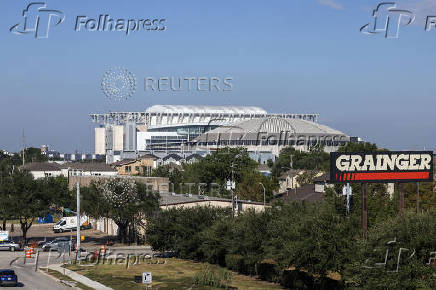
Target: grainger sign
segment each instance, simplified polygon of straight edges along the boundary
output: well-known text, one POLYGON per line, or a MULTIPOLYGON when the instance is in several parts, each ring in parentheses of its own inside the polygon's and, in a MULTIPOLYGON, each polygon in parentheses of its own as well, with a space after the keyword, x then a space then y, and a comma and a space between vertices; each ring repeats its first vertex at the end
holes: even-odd
POLYGON ((345 153, 337 152, 331 153, 330 179, 332 183, 366 183, 389 182, 410 182, 433 181, 433 151, 390 151, 388 152, 354 153, 345 153))

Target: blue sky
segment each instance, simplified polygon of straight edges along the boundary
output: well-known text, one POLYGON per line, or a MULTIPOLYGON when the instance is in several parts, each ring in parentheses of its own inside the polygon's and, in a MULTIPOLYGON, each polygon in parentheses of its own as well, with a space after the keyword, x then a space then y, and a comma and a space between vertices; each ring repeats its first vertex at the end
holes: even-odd
POLYGON ((0 15, 0 101, 0 148, 15 151, 20 149, 22 131, 24 128, 28 146, 47 144, 62 152, 93 151, 93 125, 88 115, 97 112, 132 110, 141 111, 154 104, 259 105, 271 113, 320 113, 320 122, 353 136, 359 136, 391 149, 436 149, 436 124, 435 119, 436 97, 436 83, 434 79, 436 31, 424 31, 424 18, 428 15, 436 15, 436 5, 433 0, 397 1, 398 8, 413 10, 417 16, 415 23, 401 29, 399 39, 386 39, 381 35, 366 35, 359 32, 361 26, 371 21, 371 14, 380 1, 310 0, 277 0, 273 1, 243 0, 202 1, 198 0, 134 1, 46 1, 48 8, 62 11, 66 17, 63 23, 50 29, 49 39, 35 39, 30 35, 18 35, 8 32, 11 26, 22 21, 21 12, 31 1, 3 0, 0 15), (143 77, 162 77, 167 76, 233 76, 233 90, 229 92, 144 92, 143 77), (165 18, 167 30, 162 32, 138 31, 127 36, 121 32, 74 32, 75 19, 78 14, 97 19, 99 14, 108 14, 113 18, 165 18), (123 102, 110 101, 101 93, 100 84, 104 72, 115 66, 122 66, 135 73, 138 79, 138 90, 134 96, 123 102))

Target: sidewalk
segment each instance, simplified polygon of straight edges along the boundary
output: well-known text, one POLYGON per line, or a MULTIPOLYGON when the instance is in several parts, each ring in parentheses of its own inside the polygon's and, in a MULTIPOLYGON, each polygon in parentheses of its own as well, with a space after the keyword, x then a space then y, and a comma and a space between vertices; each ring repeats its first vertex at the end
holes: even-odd
MULTIPOLYGON (((106 246, 107 250, 123 251, 134 250, 139 250, 148 251, 152 250, 151 246, 129 246, 122 245, 118 246, 106 246)), ((90 251, 100 250, 100 246, 97 245, 95 246, 86 247, 87 250, 90 251)))
POLYGON ((49 269, 57 271, 69 277, 74 280, 83 284, 91 288, 96 289, 108 290, 112 290, 112 288, 107 287, 104 285, 98 282, 92 280, 88 278, 73 271, 63 268, 61 264, 55 264, 57 265, 52 265, 48 266, 49 269))

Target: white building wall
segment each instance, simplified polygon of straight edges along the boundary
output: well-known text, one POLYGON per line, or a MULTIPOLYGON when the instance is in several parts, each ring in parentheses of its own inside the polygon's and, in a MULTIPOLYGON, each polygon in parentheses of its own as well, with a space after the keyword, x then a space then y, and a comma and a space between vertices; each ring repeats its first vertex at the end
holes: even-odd
POLYGON ((38 179, 48 177, 57 177, 62 175, 62 172, 60 171, 33 171, 29 172, 31 173, 34 178, 34 179, 38 179))
POLYGON ((94 142, 95 154, 99 154, 102 155, 106 154, 105 140, 106 136, 106 129, 104 128, 95 128, 95 138, 94 142))
POLYGON ((145 151, 146 149, 147 144, 149 144, 151 140, 152 136, 161 136, 176 137, 178 136, 177 132, 137 132, 137 150, 140 151, 145 151))
POLYGON ((115 125, 117 126, 113 126, 113 150, 116 151, 122 151, 124 148, 124 126, 120 125, 115 125))

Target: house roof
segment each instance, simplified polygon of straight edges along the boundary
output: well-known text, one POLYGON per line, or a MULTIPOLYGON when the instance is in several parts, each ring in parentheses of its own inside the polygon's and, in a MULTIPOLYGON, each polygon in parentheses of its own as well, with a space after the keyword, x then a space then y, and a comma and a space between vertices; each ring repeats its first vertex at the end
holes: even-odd
POLYGON ((315 192, 315 185, 313 184, 308 184, 301 187, 297 188, 296 193, 294 190, 290 190, 287 192, 283 194, 281 194, 281 198, 285 201, 297 201, 316 202, 321 201, 323 197, 323 193, 315 192))
POLYGON ((61 168, 58 164, 54 163, 42 162, 31 162, 33 163, 28 163, 20 167, 21 170, 30 171, 59 171, 62 169, 61 168))
POLYGON ((111 166, 121 166, 133 163, 137 160, 134 159, 126 159, 122 160, 112 163, 111 166))
POLYGON ((280 175, 279 179, 285 179, 289 176, 293 176, 292 177, 297 175, 301 173, 304 170, 295 169, 291 169, 289 170, 284 172, 280 175))
POLYGON ((313 178, 313 182, 315 183, 318 182, 328 182, 330 179, 330 175, 329 173, 325 173, 320 176, 313 178))
MULTIPOLYGON (((161 197, 159 202, 161 206, 182 204, 195 203, 214 201, 218 201, 231 202, 231 199, 222 198, 218 197, 214 197, 202 195, 185 194, 165 193, 160 193, 160 197, 161 197)), ((263 205, 263 203, 243 200, 237 200, 240 202, 248 204, 256 204, 263 205)))
POLYGON ((70 169, 77 170, 90 171, 111 172, 116 172, 116 170, 109 165, 105 163, 85 163, 76 162, 72 163, 66 163, 62 165, 61 166, 62 169, 70 169))
POLYGON ((152 154, 146 154, 141 156, 137 159, 151 159, 156 160, 160 158, 152 154))
POLYGON ((169 154, 162 159, 162 160, 166 161, 167 160, 171 158, 172 158, 177 161, 182 160, 180 159, 184 159, 182 157, 176 154, 169 154))
POLYGON ((271 171, 268 165, 266 164, 259 164, 257 168, 258 171, 265 171, 269 172, 271 171))
POLYGON ((202 159, 203 157, 199 154, 195 154, 197 153, 190 155, 186 158, 186 161, 188 161, 192 159, 202 159))

